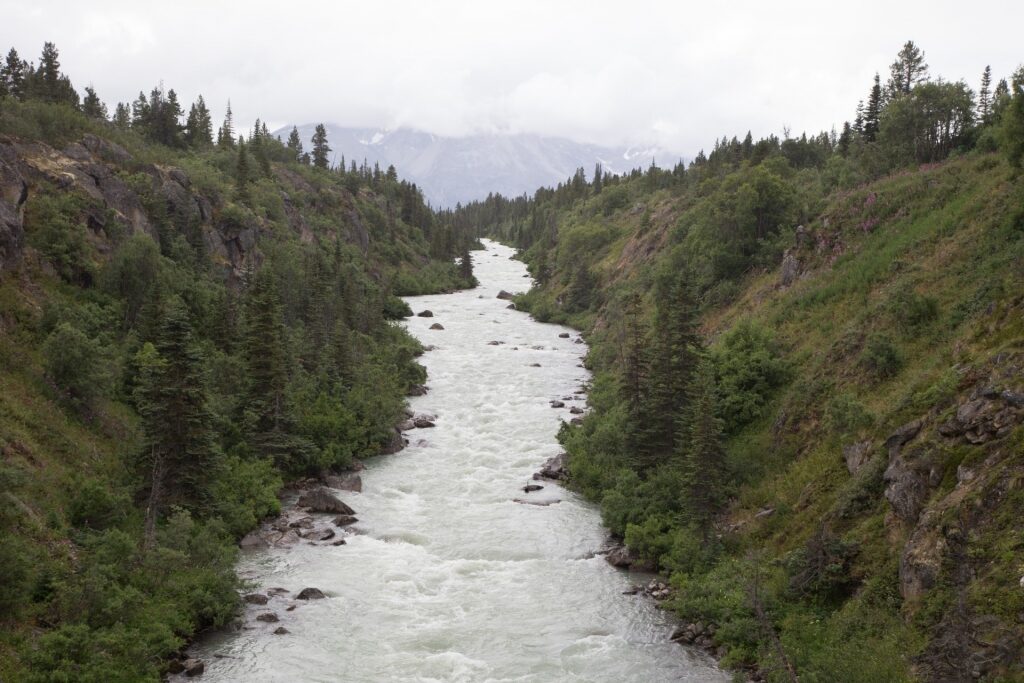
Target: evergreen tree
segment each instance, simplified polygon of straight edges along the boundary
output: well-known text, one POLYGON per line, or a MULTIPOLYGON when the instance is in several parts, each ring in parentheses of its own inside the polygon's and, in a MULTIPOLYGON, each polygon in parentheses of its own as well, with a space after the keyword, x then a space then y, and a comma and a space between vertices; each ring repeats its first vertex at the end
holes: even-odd
POLYGON ((845 157, 848 155, 853 136, 853 129, 848 121, 844 123, 842 132, 839 137, 837 143, 837 150, 841 156, 845 157))
POLYGON ((216 461, 211 416, 208 406, 203 356, 195 342, 187 308, 179 300, 168 306, 155 346, 147 344, 136 358, 140 373, 136 397, 145 432, 145 447, 139 463, 148 481, 148 498, 146 507, 145 530, 146 546, 152 548, 158 516, 169 506, 178 505, 194 509, 207 503, 205 484, 216 461))
POLYGON ((465 246, 460 257, 459 270, 460 277, 467 287, 474 287, 477 283, 473 271, 472 258, 468 246, 465 246))
POLYGON ((238 141, 238 150, 236 164, 236 200, 243 202, 248 202, 250 198, 248 185, 251 179, 251 174, 246 146, 244 139, 240 137, 238 141))
POLYGON ((682 475, 683 493, 690 517, 703 532, 706 539, 710 531, 712 520, 724 503, 725 467, 725 455, 722 443, 722 424, 716 413, 716 389, 713 372, 710 363, 703 361, 695 374, 689 417, 686 421, 685 430, 677 439, 682 455, 682 475))
POLYGON ((101 101, 92 86, 85 86, 86 96, 82 103, 82 112, 87 116, 91 118, 101 119, 105 120, 108 114, 106 105, 101 101))
POLYGON ((981 86, 979 91, 978 104, 978 113, 980 121, 983 125, 987 125, 990 121, 992 107, 991 90, 991 67, 986 65, 981 78, 981 86))
POLYGON ((253 279, 246 306, 246 329, 244 343, 244 354, 249 384, 245 423, 253 449, 261 455, 271 457, 285 470, 291 469, 288 429, 289 423, 285 402, 285 393, 288 377, 285 331, 281 307, 275 284, 268 272, 259 272, 253 279))
POLYGON ((327 134, 324 124, 318 124, 311 140, 312 144, 312 162, 314 167, 324 169, 328 168, 329 164, 329 154, 332 150, 328 145, 327 134))
POLYGON ((871 89, 864 115, 863 128, 865 141, 873 142, 876 138, 880 128, 880 120, 882 104, 882 92, 879 74, 875 73, 874 83, 871 89))
POLYGON ((852 128, 859 136, 863 136, 864 130, 864 109, 863 100, 859 100, 857 104, 855 112, 855 116, 852 128))
POLYGON ((928 66, 924 60, 924 54, 912 41, 908 41, 899 52, 896 59, 889 69, 891 74, 886 89, 886 94, 890 99, 910 93, 913 87, 918 83, 928 79, 928 66))
POLYGON ((683 432, 682 421, 687 415, 690 399, 690 386, 697 366, 701 341, 697 326, 697 307, 688 268, 674 264, 660 274, 655 286, 656 309, 650 349, 650 374, 644 394, 643 423, 638 428, 651 462, 642 463, 642 469, 649 469, 672 456, 677 449, 677 437, 683 432))
MULTIPOLYGON (((295 161, 301 161, 303 154, 303 146, 296 126, 293 126, 293 128, 289 135, 286 146, 289 151, 291 152, 295 161)), ((342 164, 342 168, 344 171, 344 164, 342 164)))
POLYGON ((650 451, 645 437, 649 432, 646 411, 650 404, 646 399, 646 393, 649 374, 649 362, 645 346, 645 331, 641 319, 642 303, 639 294, 633 294, 626 303, 624 312, 625 322, 625 338, 623 357, 624 378, 622 388, 627 410, 626 444, 632 461, 640 464, 649 462, 650 451))
POLYGON ((188 146, 199 149, 209 147, 212 143, 212 118, 203 97, 198 95, 196 102, 192 104, 185 124, 185 140, 188 146))
POLYGON ((218 132, 217 147, 233 147, 235 142, 233 123, 233 117, 230 100, 228 102, 224 121, 218 132))
POLYGON ((253 129, 253 133, 250 137, 250 146, 253 158, 255 159, 260 171, 264 177, 270 177, 271 173, 271 169, 269 157, 267 153, 265 142, 265 136, 258 118, 253 129))
POLYGON ((0 78, 5 84, 7 93, 12 97, 23 102, 26 96, 26 77, 27 65, 20 57, 16 49, 12 47, 6 56, 5 60, 0 70, 0 78))
POLYGON ((128 130, 131 125, 131 114, 130 107, 125 103, 118 102, 116 106, 114 115, 111 122, 118 128, 122 130, 128 130))
POLYGON ((593 180, 592 183, 592 189, 595 196, 601 193, 603 186, 603 169, 601 164, 599 161, 595 167, 593 180))
POLYGON ((141 90, 138 97, 131 105, 132 113, 131 127, 144 134, 148 130, 150 123, 150 106, 149 101, 141 90))

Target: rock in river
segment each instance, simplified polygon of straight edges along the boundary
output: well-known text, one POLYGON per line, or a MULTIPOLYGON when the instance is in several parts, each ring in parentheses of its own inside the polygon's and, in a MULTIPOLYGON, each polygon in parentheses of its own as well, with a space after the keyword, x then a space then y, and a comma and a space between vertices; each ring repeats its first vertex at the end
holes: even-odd
POLYGON ((321 487, 310 491, 305 492, 299 497, 298 506, 310 508, 313 512, 320 512, 341 514, 348 515, 354 515, 355 513, 353 509, 336 497, 325 488, 321 487))
POLYGON ((439 323, 435 323, 431 325, 429 329, 434 330, 444 330, 445 328, 439 323))
POLYGON ((322 591, 314 587, 305 587, 296 597, 301 600, 310 600, 323 599, 326 597, 322 591))
POLYGON ((424 310, 416 314, 419 317, 424 317, 426 318, 433 317, 434 314, 429 310, 424 310))

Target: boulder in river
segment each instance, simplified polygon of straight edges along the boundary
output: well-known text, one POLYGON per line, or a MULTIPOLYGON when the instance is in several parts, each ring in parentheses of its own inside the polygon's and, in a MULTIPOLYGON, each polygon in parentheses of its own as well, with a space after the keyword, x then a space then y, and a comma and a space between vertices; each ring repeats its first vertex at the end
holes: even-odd
POLYGON ((323 599, 327 596, 319 589, 314 587, 307 587, 300 591, 296 597, 296 598, 302 600, 312 600, 323 599))
POLYGON ((189 677, 193 677, 201 675, 205 670, 205 664, 203 660, 195 658, 185 659, 183 663, 184 671, 185 675, 189 677))
POLYGON ((333 520, 334 524, 339 527, 343 527, 348 526, 357 522, 358 520, 355 516, 351 515, 340 515, 333 520))
POLYGON ((505 290, 501 290, 497 295, 497 299, 508 300, 513 300, 513 295, 505 290))
POLYGON ((571 407, 569 412, 574 415, 580 415, 584 413, 584 410, 576 406, 572 406, 574 407, 571 407))
POLYGON ((321 512, 351 515, 355 515, 355 511, 325 488, 321 487, 313 490, 304 492, 298 499, 298 505, 302 507, 306 507, 315 512, 321 512))
POLYGON ((273 612, 269 612, 260 614, 256 617, 257 621, 269 623, 275 623, 279 621, 279 617, 273 612))
POLYGON ((568 339, 570 336, 571 335, 567 332, 562 332, 564 333, 561 333, 557 336, 560 338, 568 339))
POLYGON ((567 475, 566 467, 568 455, 565 452, 549 459, 541 468, 539 475, 544 478, 557 480, 564 479, 567 475))
POLYGON ((551 400, 550 404, 552 408, 561 408, 565 407, 565 403, 559 400, 551 400))
POLYGON ((427 417, 423 416, 418 416, 413 419, 413 423, 416 428, 431 428, 435 427, 435 423, 427 417))
POLYGON ((517 310, 516 304, 515 303, 511 303, 507 305, 506 308, 512 310, 517 310))
POLYGON ((354 472, 341 475, 327 475, 323 478, 325 484, 331 488, 347 491, 358 492, 362 492, 362 483, 360 475, 354 472))
POLYGON ((420 396, 425 395, 428 391, 428 387, 425 385, 414 385, 406 392, 408 396, 420 396))
POLYGON ((277 628, 273 631, 273 634, 278 635, 283 635, 291 633, 284 627, 282 626, 277 628))
POLYGON ((426 318, 433 317, 433 312, 429 310, 424 310, 416 314, 418 317, 422 317, 426 318))
POLYGON ((251 593, 253 594, 248 594, 243 597, 243 601, 248 604, 262 605, 266 605, 269 599, 267 595, 259 593, 251 593))
POLYGON ((545 487, 535 484, 527 484, 522 489, 524 492, 529 493, 535 491, 541 490, 545 487))
POLYGON ((635 559, 628 549, 625 545, 618 545, 611 549, 605 556, 606 561, 613 566, 622 568, 626 568, 630 566, 634 563, 635 559))
POLYGON ((439 323, 435 323, 431 325, 429 329, 434 330, 444 330, 445 328, 439 323))

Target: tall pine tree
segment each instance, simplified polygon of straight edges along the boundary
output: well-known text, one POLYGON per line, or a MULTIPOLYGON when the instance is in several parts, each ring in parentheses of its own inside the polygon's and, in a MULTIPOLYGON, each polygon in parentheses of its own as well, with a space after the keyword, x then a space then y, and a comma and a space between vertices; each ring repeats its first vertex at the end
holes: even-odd
POLYGON ((328 145, 327 134, 324 124, 317 124, 314 134, 311 140, 312 144, 312 162, 314 167, 324 169, 328 168, 329 164, 329 154, 332 150, 328 145))

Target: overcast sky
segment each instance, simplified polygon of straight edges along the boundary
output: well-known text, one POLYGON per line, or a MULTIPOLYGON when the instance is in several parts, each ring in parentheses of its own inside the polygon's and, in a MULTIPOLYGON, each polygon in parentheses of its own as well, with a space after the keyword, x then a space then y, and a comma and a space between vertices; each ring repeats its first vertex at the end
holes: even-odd
POLYGON ((1017 0, 963 2, 883 0, 837 3, 778 1, 730 2, 499 0, 453 1, 417 0, 192 2, 0 0, 0 50, 14 45, 25 58, 36 60, 45 39, 57 43, 63 66, 79 89, 90 83, 110 106, 162 81, 187 104, 201 92, 219 118, 229 97, 239 123, 248 126, 258 116, 276 125, 322 121, 361 126, 411 126, 450 136, 483 131, 534 132, 605 144, 654 144, 690 156, 722 135, 817 131, 849 119, 858 99, 865 97, 875 70, 885 72, 903 42, 912 38, 925 52, 933 74, 968 82, 975 90, 983 67, 990 63, 998 80, 1024 61, 1024 2, 1017 0))

